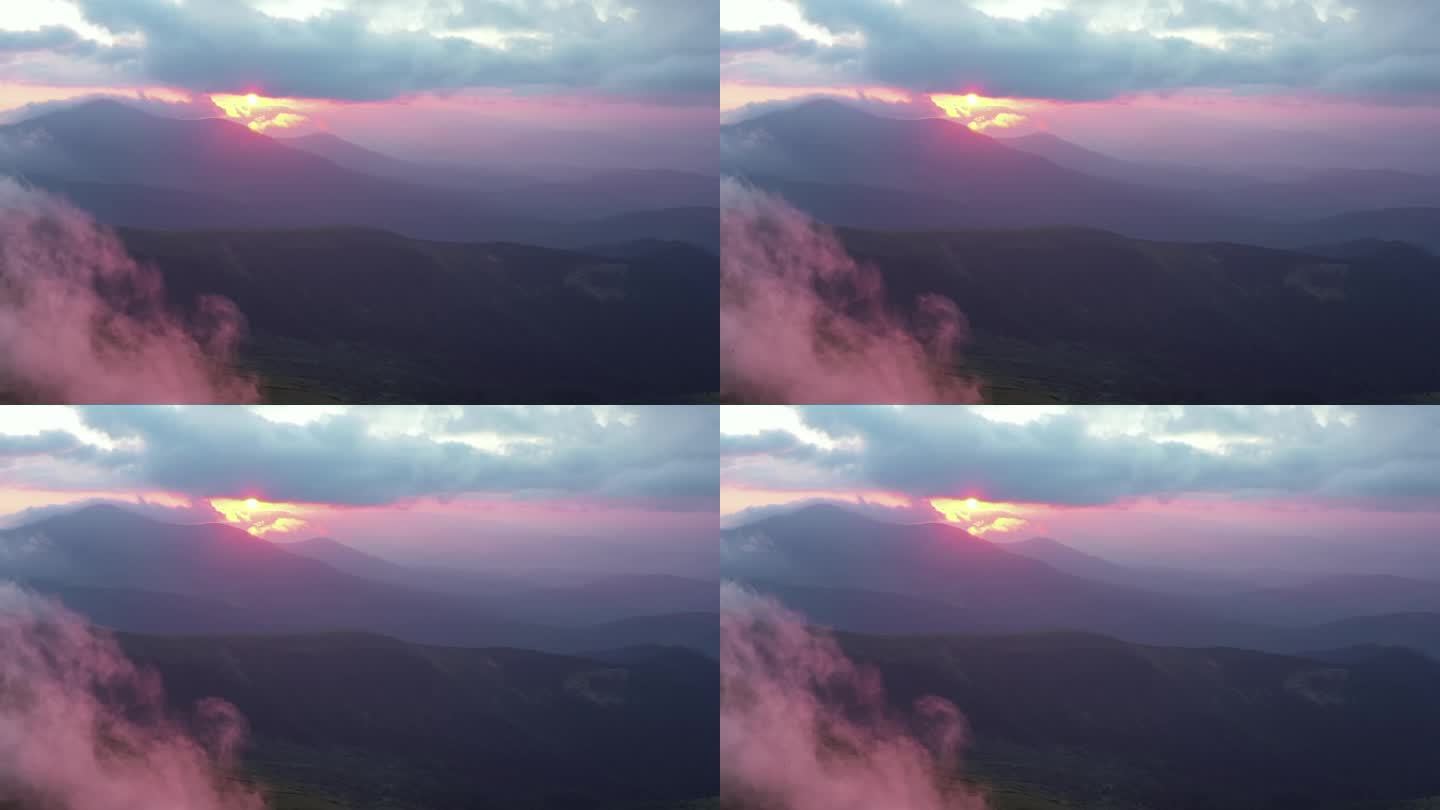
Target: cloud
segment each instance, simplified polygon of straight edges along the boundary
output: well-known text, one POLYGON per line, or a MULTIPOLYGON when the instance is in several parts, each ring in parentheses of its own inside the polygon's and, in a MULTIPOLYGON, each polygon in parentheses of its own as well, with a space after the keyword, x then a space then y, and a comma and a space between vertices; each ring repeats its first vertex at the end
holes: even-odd
POLYGON ((1003 15, 974 0, 898 4, 887 0, 796 0, 807 21, 830 34, 831 43, 786 41, 777 34, 726 35, 732 45, 746 50, 725 63, 726 79, 785 84, 814 82, 818 74, 839 85, 878 84, 923 93, 975 90, 993 96, 1087 100, 1196 88, 1226 88, 1249 91, 1312 91, 1399 100, 1424 98, 1440 93, 1440 51, 1433 45, 1440 32, 1440 4, 1416 0, 1369 2, 1222 0, 1157 3, 1141 1, 1079 2, 1027 16, 1003 15))
POLYGON ((724 480, 731 485, 778 489, 843 491, 860 489, 904 493, 916 499, 973 494, 990 500, 1082 506, 1108 504, 1135 498, 1237 493, 1349 501, 1399 510, 1440 506, 1440 413, 1424 406, 1335 408, 1198 406, 1079 408, 1017 422, 995 419, 989 410, 958 407, 809 407, 799 409, 804 425, 829 439, 830 448, 803 442, 788 444, 772 436, 726 439, 727 450, 753 450, 743 464, 727 463, 724 480), (770 462, 756 457, 768 451, 770 462))
MULTIPOLYGON (((96 46, 84 58, 104 62, 135 83, 153 83, 205 93, 254 91, 273 96, 354 100, 375 100, 472 88, 495 88, 523 93, 588 92, 668 102, 709 103, 716 93, 718 7, 713 0, 466 0, 460 3, 423 5, 392 0, 353 0, 302 19, 266 14, 251 0, 174 3, 163 0, 77 0, 86 21, 127 45, 96 46)), ((62 32, 50 32, 51 50, 81 47, 62 32)))
POLYGON ((266 803, 256 790, 232 778, 246 727, 234 706, 213 697, 198 704, 191 718, 174 714, 156 675, 131 663, 113 639, 55 603, 42 599, 5 581, 0 584, 0 683, 6 691, 0 705, 0 780, 8 804, 18 800, 19 806, 70 808, 114 807, 185 808, 189 810, 262 810, 266 803))
POLYGON ((0 30, 0 55, 5 55, 38 51, 66 51, 78 48, 84 49, 89 43, 73 30, 62 26, 46 26, 41 28, 27 31, 0 30))
POLYGON ((879 272, 854 260, 831 231, 779 198, 726 177, 721 184, 721 390, 725 397, 742 402, 974 402, 980 399, 977 383, 957 374, 957 347, 966 335, 967 325, 954 301, 939 295, 920 295, 909 313, 892 306, 879 272))
POLYGON ((272 420, 245 409, 98 406, 81 411, 85 425, 125 448, 96 462, 115 485, 173 492, 199 498, 253 496, 267 501, 353 505, 391 504, 417 498, 491 494, 522 498, 618 501, 655 509, 713 510, 718 484, 716 461, 718 409, 700 406, 612 408, 488 407, 411 410, 417 430, 386 430, 383 420, 398 418, 392 409, 354 409, 298 424, 272 420))
POLYGON ((254 379, 234 368, 245 321, 228 298, 200 296, 189 313, 177 312, 171 305, 158 272, 134 261, 114 234, 63 200, 0 176, 0 343, 0 385, 8 399, 33 402, 252 402, 259 398, 254 379))
POLYGON ((0 468, 8 461, 39 456, 50 457, 72 457, 93 458, 96 454, 96 449, 69 433, 63 431, 51 430, 35 434, 21 435, 0 435, 0 468))
POLYGON ((726 582, 721 588, 721 744, 720 773, 722 794, 737 806, 775 807, 790 810, 855 810, 877 808, 912 810, 983 810, 988 804, 955 774, 959 748, 965 735, 964 719, 952 703, 934 696, 922 698, 907 713, 892 706, 877 672, 851 661, 832 636, 776 602, 726 582))

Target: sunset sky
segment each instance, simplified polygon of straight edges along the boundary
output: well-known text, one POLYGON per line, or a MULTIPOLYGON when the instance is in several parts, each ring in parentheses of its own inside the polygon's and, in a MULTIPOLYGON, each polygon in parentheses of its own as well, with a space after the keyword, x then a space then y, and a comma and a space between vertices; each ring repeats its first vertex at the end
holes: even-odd
POLYGON ((225 522, 276 543, 324 535, 397 560, 513 568, 606 566, 622 559, 633 570, 713 573, 715 555, 716 409, 699 407, 349 407, 85 407, 0 406, 0 512, 6 525, 24 524, 59 509, 97 501, 125 503, 156 518, 174 522, 225 522))
POLYGON ((1291 159, 1351 164, 1392 163, 1437 168, 1425 145, 1440 122, 1440 5, 1426 0, 1278 0, 915 0, 722 0, 722 107, 732 119, 784 100, 824 94, 858 98, 879 112, 908 117, 949 115, 990 135, 1050 131, 1091 147, 1165 160, 1237 160, 1236 143, 1259 145, 1253 160, 1291 159), (1373 154, 1383 146, 1391 155, 1373 154))
POLYGON ((370 146, 435 158, 583 163, 604 154, 685 166, 714 160, 695 141, 697 136, 713 130, 717 75, 716 34, 718 12, 714 0, 453 0, 420 3, 392 0, 28 0, 0 4, 0 109, 13 118, 59 100, 103 94, 139 98, 156 111, 187 117, 224 115, 266 131, 331 131, 370 146))
POLYGON ((728 525, 759 516, 778 505, 824 500, 857 504, 879 518, 907 522, 947 521, 997 542, 1047 535, 1088 551, 1119 559, 1226 568, 1282 567, 1366 571, 1403 565, 1409 555, 1433 555, 1440 512, 1440 414, 1428 407, 869 407, 723 408, 721 509, 728 525))

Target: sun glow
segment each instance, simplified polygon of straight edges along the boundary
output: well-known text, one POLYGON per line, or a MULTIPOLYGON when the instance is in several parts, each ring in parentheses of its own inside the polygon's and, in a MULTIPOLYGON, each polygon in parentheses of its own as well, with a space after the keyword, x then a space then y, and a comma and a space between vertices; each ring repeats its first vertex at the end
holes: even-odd
POLYGON ((979 132, 992 128, 1008 129, 1021 125, 1029 119, 1027 115, 1014 111, 1026 107, 1025 102, 1008 98, 990 98, 972 92, 964 94, 931 94, 930 101, 950 118, 965 122, 969 129, 979 132))
POLYGON ((309 524, 299 516, 305 509, 295 504, 266 502, 253 497, 242 499, 218 498, 211 499, 209 503, 226 522, 259 537, 271 534, 282 534, 295 532, 309 524))
POLYGON ((930 500, 930 506, 948 522, 963 526, 972 534, 980 536, 992 533, 1007 533, 1016 531, 1028 525, 1029 521, 1017 514, 1022 510, 1016 504, 999 502, 988 502, 975 497, 961 498, 935 498, 930 500))
POLYGON ((243 95, 225 94, 215 94, 210 96, 211 101, 230 118, 242 123, 253 131, 262 132, 272 128, 286 129, 298 126, 308 121, 308 116, 298 111, 307 108, 307 103, 296 99, 284 98, 268 98, 252 92, 243 95))

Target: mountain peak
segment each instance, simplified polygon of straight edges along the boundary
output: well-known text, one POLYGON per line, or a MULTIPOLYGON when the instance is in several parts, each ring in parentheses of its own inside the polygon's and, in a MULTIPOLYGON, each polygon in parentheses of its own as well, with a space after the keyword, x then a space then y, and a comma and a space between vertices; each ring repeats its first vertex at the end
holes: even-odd
POLYGON ((1038 551, 1042 550, 1086 556, 1090 556, 1054 538, 1047 536, 1034 536, 1026 539, 999 544, 1012 549, 1024 549, 1038 551))
POLYGON ((112 522, 116 520, 126 520, 139 523, 156 523, 160 522, 120 504, 108 502, 100 502, 85 505, 75 509, 55 514, 35 522, 38 523, 49 523, 58 522, 71 523, 112 522))
POLYGON ((749 120, 754 121, 781 122, 792 121, 805 123, 809 125, 828 125, 849 126, 894 120, 870 112, 843 100, 827 97, 822 97, 809 100, 763 113, 749 120))
POLYGON ((343 549, 351 551, 356 550, 351 547, 331 537, 315 537, 307 539, 283 543, 281 545, 286 548, 296 548, 298 547, 316 549, 343 549))
POLYGON ((822 521, 832 523, 840 522, 855 523, 882 523, 842 504, 824 501, 805 505, 791 511, 772 515, 761 519, 755 523, 780 522, 815 522, 822 521))
POLYGON ((42 113, 29 120, 56 120, 67 119, 90 120, 118 120, 126 118, 133 120, 142 120, 155 119, 160 117, 115 98, 107 97, 98 97, 42 113))

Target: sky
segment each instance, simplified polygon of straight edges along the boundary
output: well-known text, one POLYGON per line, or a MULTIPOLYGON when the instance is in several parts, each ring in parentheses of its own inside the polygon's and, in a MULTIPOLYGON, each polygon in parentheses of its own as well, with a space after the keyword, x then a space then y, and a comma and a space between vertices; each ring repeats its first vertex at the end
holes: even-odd
POLYGON ((590 160, 608 151, 630 159, 687 166, 712 159, 717 73, 717 15, 715 0, 130 0, 27 0, 0 4, 0 110, 23 116, 56 101, 105 94, 141 99, 154 110, 182 116, 225 116, 275 135, 330 131, 368 146, 411 156, 495 163, 510 159, 561 164, 590 160), (710 150, 699 150, 700 135, 710 150))
POLYGON ((515 571, 550 569, 713 574, 716 566, 717 410, 698 406, 617 407, 503 406, 466 407, 102 406, 90 407, 0 406, 0 521, 17 526, 78 505, 100 502, 120 503, 157 519, 179 523, 225 522, 272 543, 327 536, 391 560, 515 571))
POLYGON ((1086 146, 1135 158, 1196 162, 1258 160, 1434 167, 1425 154, 1440 124, 1440 5, 1427 0, 909 0, 721 0, 721 107, 731 119, 763 110, 781 100, 829 95, 857 98, 880 113, 906 117, 951 116, 974 129, 998 136, 1048 131, 1086 146), (1237 143, 1258 149, 1250 155, 1235 153, 1237 143))
POLYGON ((1428 407, 1034 406, 724 407, 721 412, 721 511, 724 524, 735 525, 795 505, 822 501, 851 504, 877 518, 902 522, 948 522, 997 543, 1046 536, 1113 560, 1226 570, 1280 569, 1339 572, 1403 572, 1411 561, 1440 561, 1440 410, 1428 407))

